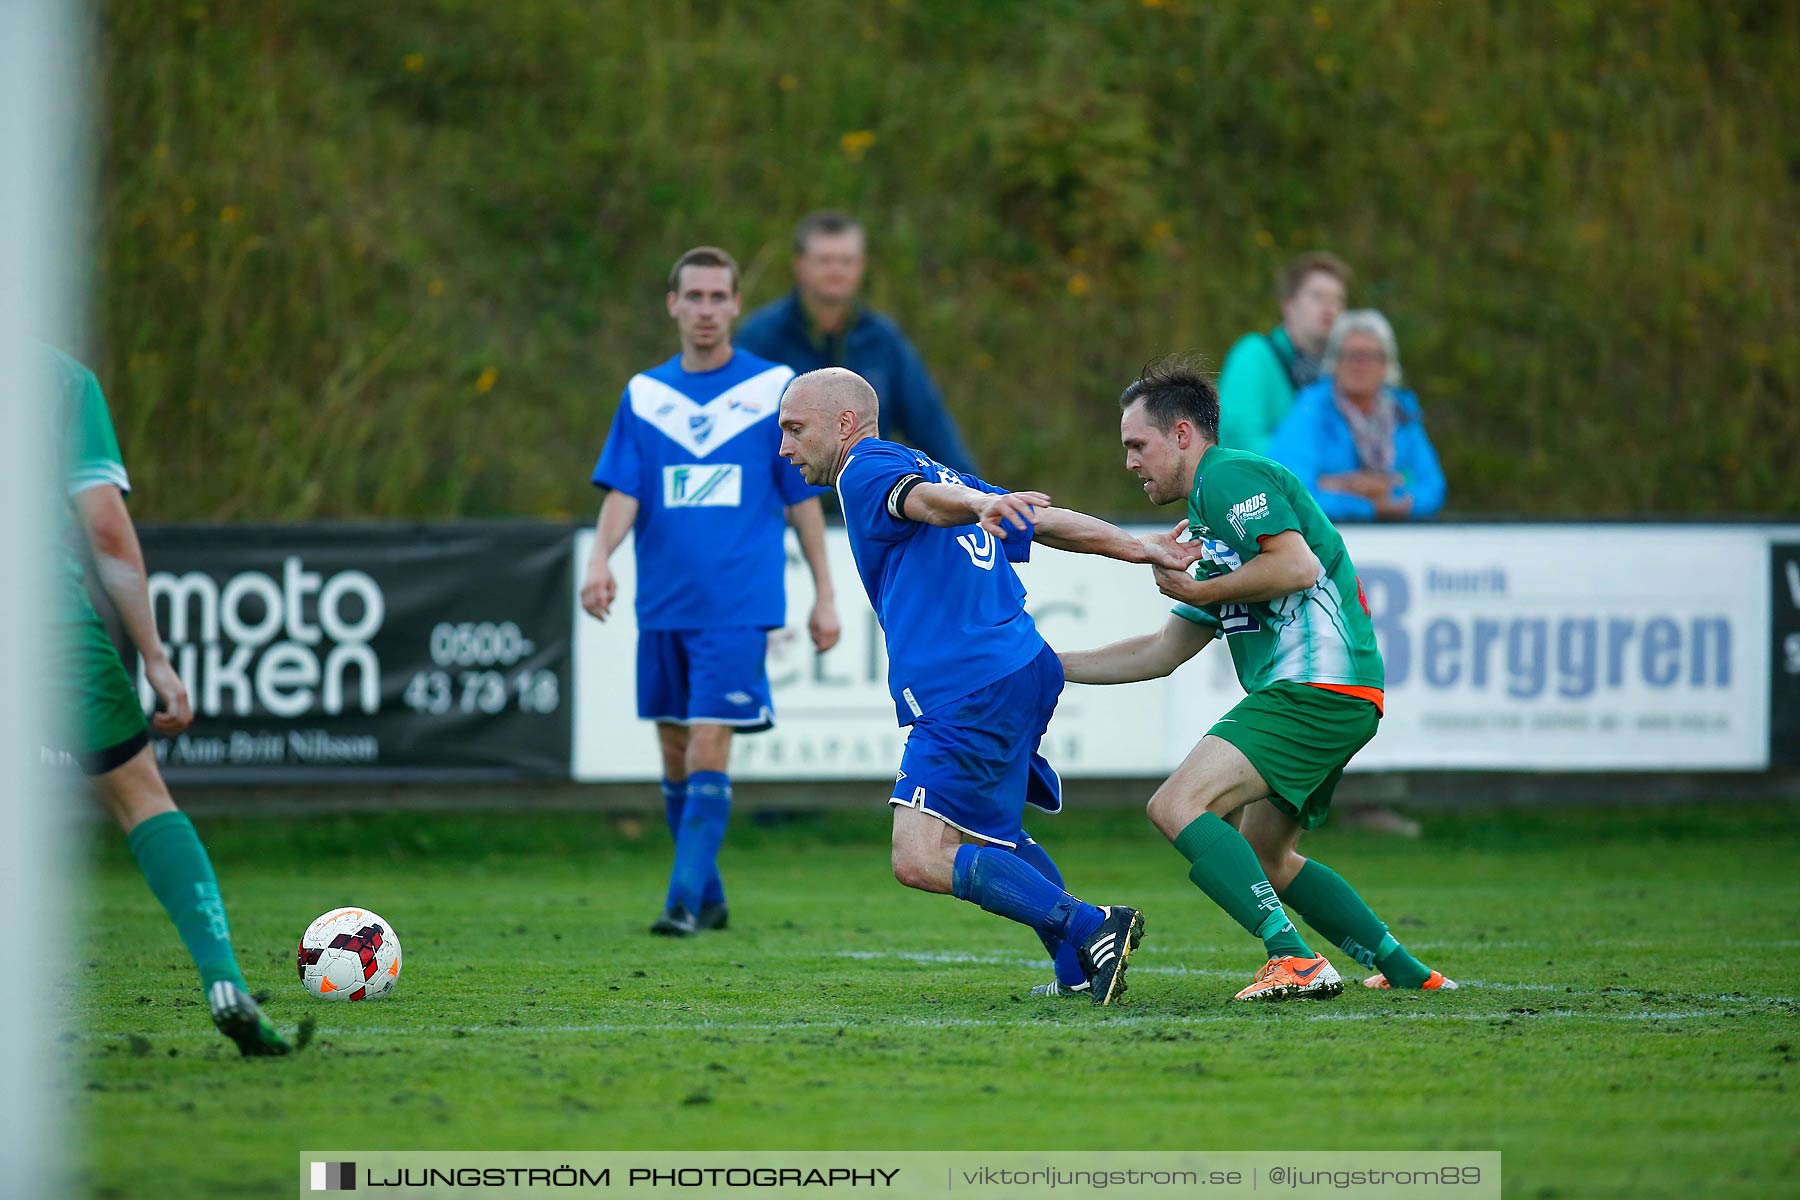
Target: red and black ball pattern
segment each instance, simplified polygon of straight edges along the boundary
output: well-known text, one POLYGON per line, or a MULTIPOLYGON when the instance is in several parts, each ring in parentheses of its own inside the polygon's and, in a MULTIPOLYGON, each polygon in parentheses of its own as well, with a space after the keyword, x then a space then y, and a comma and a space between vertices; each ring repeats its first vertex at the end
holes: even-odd
MULTIPOLYGON (((329 944, 329 948, 356 953, 360 959, 365 986, 350 992, 346 998, 351 1001, 364 1000, 367 991, 366 981, 373 978, 380 970, 375 954, 383 944, 385 929, 377 923, 362 927, 354 934, 338 934, 329 944)), ((298 974, 304 982, 306 967, 317 963, 324 952, 321 948, 310 948, 302 944, 298 953, 298 974)))

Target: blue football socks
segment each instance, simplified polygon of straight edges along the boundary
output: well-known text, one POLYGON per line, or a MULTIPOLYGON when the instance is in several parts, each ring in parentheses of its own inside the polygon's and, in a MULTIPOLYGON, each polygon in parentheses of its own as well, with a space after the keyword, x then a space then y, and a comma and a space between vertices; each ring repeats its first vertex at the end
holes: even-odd
MULTIPOLYGON (((677 781, 664 778, 661 784, 665 808, 665 821, 672 840, 679 841, 681 824, 686 802, 689 781, 685 779, 677 781)), ((715 860, 711 873, 702 891, 701 904, 723 903, 725 897, 721 878, 715 860)), ((673 880, 664 907, 673 907, 676 902, 673 880)))
MULTIPOLYGON (((1078 944, 1039 931, 1040 939, 1054 962, 1056 978, 1060 984, 1072 987, 1083 983, 1087 980, 1079 961, 1078 944)), ((1054 861, 1042 846, 1021 830, 1016 836, 1016 847, 1013 854, 1038 871, 1047 880, 1061 890, 1064 886, 1064 879, 1054 861)))
POLYGON ((708 894, 709 884, 718 887, 717 897, 723 899, 722 885, 718 884, 717 857, 725 833, 731 805, 731 787, 729 778, 724 772, 700 771, 690 775, 676 835, 675 854, 668 899, 669 908, 680 904, 695 914, 708 894))
POLYGON ((1096 907, 1078 900, 1042 875, 1038 870, 1002 847, 964 845, 959 847, 953 864, 952 893, 958 898, 976 904, 984 910, 1033 927, 1041 936, 1052 935, 1061 941, 1079 946, 1104 923, 1104 914, 1096 907))

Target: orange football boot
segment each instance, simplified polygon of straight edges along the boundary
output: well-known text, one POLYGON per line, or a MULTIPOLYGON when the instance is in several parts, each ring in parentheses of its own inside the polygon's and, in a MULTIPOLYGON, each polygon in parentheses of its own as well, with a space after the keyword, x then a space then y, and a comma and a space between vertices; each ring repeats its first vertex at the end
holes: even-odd
POLYGON ((1270 958, 1253 982, 1234 996, 1238 1000, 1280 1001, 1290 998, 1313 999, 1328 999, 1338 996, 1343 990, 1342 978, 1324 957, 1304 958, 1293 955, 1270 958))
MULTIPOLYGON (((1447 978, 1440 971, 1432 970, 1428 978, 1418 989, 1427 991, 1440 990, 1456 990, 1460 987, 1456 982, 1447 978)), ((1364 980, 1363 986, 1373 989, 1392 990, 1392 986, 1384 974, 1379 973, 1364 980)))

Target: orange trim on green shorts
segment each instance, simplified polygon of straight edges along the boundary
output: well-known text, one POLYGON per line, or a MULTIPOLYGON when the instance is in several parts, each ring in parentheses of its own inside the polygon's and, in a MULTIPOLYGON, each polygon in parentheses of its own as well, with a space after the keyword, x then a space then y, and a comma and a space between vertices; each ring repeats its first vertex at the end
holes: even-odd
POLYGON ((1385 715, 1384 696, 1382 689, 1360 685, 1346 685, 1309 682, 1305 685, 1328 691, 1363 699, 1373 704, 1381 714, 1385 715))

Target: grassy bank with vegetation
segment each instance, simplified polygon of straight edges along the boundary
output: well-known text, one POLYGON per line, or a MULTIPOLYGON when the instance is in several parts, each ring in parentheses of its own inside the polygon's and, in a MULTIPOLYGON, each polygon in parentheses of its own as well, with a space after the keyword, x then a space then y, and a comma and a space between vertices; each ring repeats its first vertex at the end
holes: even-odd
POLYGON ((1080 2, 701 3, 696 0, 360 5, 328 0, 222 4, 105 0, 95 36, 101 171, 94 222, 95 362, 110 395, 145 520, 589 515, 587 476, 626 377, 673 350, 661 295, 667 264, 686 245, 715 241, 740 256, 752 305, 783 292, 791 221, 816 205, 853 208, 872 228, 871 300, 897 316, 924 353, 990 477, 1050 489, 1060 501, 1126 515, 1146 511, 1116 447, 1116 390, 1153 354, 1191 348, 1217 362, 1239 332, 1273 322, 1272 270, 1300 248, 1332 247, 1359 269, 1353 300, 1389 313, 1451 481, 1451 511, 1561 515, 1800 511, 1800 133, 1800 9, 1777 1, 1552 4, 1080 2))

